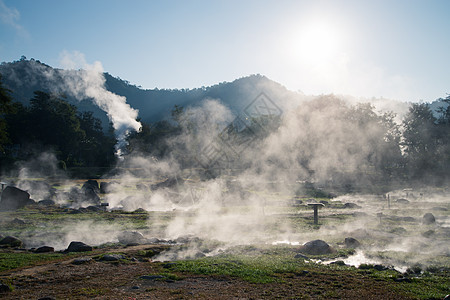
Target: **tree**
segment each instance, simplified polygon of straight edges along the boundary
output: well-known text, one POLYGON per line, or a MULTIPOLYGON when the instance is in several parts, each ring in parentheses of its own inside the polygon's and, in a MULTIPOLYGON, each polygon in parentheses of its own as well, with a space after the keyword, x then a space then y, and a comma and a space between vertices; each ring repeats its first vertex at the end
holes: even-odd
POLYGON ((91 112, 79 113, 75 106, 69 104, 63 98, 40 91, 36 91, 30 102, 30 106, 26 107, 18 103, 14 103, 17 113, 6 115, 5 119, 11 129, 10 136, 12 143, 19 146, 19 151, 15 159, 26 159, 37 151, 52 150, 56 155, 60 162, 68 167, 109 167, 115 162, 114 147, 116 141, 112 134, 106 135, 102 130, 101 121, 93 116, 91 112))
POLYGON ((12 99, 10 95, 11 91, 8 89, 3 87, 1 73, 0 76, 0 153, 4 153, 4 145, 9 142, 8 133, 7 123, 5 119, 5 115, 8 114, 12 113, 14 111, 12 103, 12 99))
POLYGON ((437 120, 434 116, 433 113, 428 104, 419 103, 421 104, 412 104, 403 122, 404 130, 403 136, 404 140, 403 145, 406 156, 407 170, 410 178, 417 179, 422 179, 433 174, 436 167, 438 159, 437 150, 438 133, 436 125, 437 120))

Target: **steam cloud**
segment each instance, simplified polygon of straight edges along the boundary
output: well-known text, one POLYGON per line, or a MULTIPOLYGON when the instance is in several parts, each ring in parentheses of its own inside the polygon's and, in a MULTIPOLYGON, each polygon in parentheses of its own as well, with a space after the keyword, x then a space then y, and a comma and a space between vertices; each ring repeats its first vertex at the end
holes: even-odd
MULTIPOLYGON (((168 240, 188 236, 218 240, 228 245, 258 243, 270 243, 281 241, 300 243, 319 238, 335 243, 341 242, 347 235, 363 240, 369 237, 379 242, 375 245, 369 245, 354 257, 348 259, 348 263, 379 262, 377 258, 368 257, 365 252, 394 250, 408 251, 429 255, 449 255, 441 236, 448 235, 448 215, 435 212, 438 221, 436 225, 422 229, 419 218, 428 210, 423 199, 412 203, 411 209, 404 213, 399 209, 388 211, 382 197, 371 195, 341 196, 335 202, 355 202, 362 208, 349 211, 350 220, 341 225, 331 226, 323 225, 319 230, 306 230, 294 223, 312 215, 311 211, 298 211, 296 215, 283 209, 292 205, 293 198, 303 194, 299 183, 309 180, 322 187, 331 182, 344 184, 348 181, 358 185, 373 185, 368 178, 360 178, 358 174, 366 172, 373 158, 370 154, 371 150, 386 147, 386 140, 378 140, 380 127, 376 121, 365 127, 358 127, 356 122, 348 122, 348 109, 356 99, 340 99, 330 96, 308 97, 300 102, 289 101, 281 106, 285 112, 277 128, 265 131, 244 150, 234 154, 231 158, 235 168, 212 177, 204 173, 201 157, 210 146, 223 145, 219 138, 224 129, 236 116, 218 100, 206 99, 199 107, 188 107, 180 120, 181 133, 164 141, 170 150, 170 154, 160 161, 150 155, 136 152, 124 156, 113 176, 109 175, 107 179, 112 183, 111 188, 102 200, 109 203, 111 209, 120 209, 131 211, 142 208, 148 211, 161 212, 148 219, 148 229, 142 232, 147 237, 155 237, 168 240), (406 212, 412 214, 414 231, 407 231, 406 235, 395 234, 396 227, 391 221, 396 218, 408 216, 406 212), (427 230, 432 230, 435 237, 426 237, 420 234, 427 230), (387 216, 380 225, 377 215, 381 211, 387 216), (168 212, 172 217, 168 219, 162 212, 168 212)), ((62 71, 63 83, 77 99, 92 98, 99 107, 106 111, 113 124, 119 139, 118 150, 124 145, 129 130, 139 130, 141 124, 136 121, 137 112, 128 105, 125 98, 111 93, 105 89, 101 64, 88 65, 80 52, 62 57, 63 64, 72 69, 81 64, 84 69, 62 71)), ((62 249, 70 240, 77 239, 92 243, 116 242, 118 232, 113 225, 89 223, 79 224, 64 229, 63 243, 55 246, 62 249), (97 234, 103 238, 98 241, 92 237, 92 228, 105 234, 97 234)), ((427 193, 428 200, 434 203, 448 203, 448 195, 435 195, 427 193)), ((379 100, 377 105, 384 110, 404 111, 404 106, 396 103, 394 108, 386 106, 387 102, 379 100)), ((399 117, 395 114, 386 116, 393 122, 399 121, 399 117)), ((169 253, 159 259, 170 259, 174 257, 169 253)), ((401 192, 390 194, 401 198, 401 192)), ((356 109, 365 109, 361 106, 351 106, 356 109)))
POLYGON ((77 71, 71 70, 64 70, 62 74, 64 81, 64 87, 75 97, 80 100, 87 98, 92 98, 95 104, 106 112, 113 125, 118 142, 116 146, 117 153, 120 157, 123 148, 126 144, 126 138, 131 130, 137 131, 141 128, 141 124, 136 120, 138 116, 138 111, 132 108, 126 102, 126 98, 115 94, 109 91, 105 87, 105 79, 103 75, 103 68, 100 62, 96 61, 93 65, 89 65, 85 60, 83 55, 78 52, 71 54, 65 51, 61 60, 62 64, 69 68, 73 68, 77 65, 81 65, 83 68, 77 71))

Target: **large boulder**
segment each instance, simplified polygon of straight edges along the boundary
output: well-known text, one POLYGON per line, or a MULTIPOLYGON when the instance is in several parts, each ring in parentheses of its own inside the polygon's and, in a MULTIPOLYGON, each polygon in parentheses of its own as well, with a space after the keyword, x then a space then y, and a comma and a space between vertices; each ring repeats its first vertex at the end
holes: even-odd
POLYGON ((319 255, 333 253, 336 251, 324 241, 322 240, 314 240, 308 242, 301 246, 298 250, 299 252, 308 254, 313 255, 319 255))
POLYGON ((82 242, 72 241, 69 245, 69 246, 66 250, 66 252, 81 252, 92 251, 93 249, 94 248, 82 242))
POLYGON ((84 198, 83 200, 88 202, 90 203, 99 204, 100 202, 100 198, 94 188, 88 187, 84 189, 84 198))
POLYGON ((344 242, 347 249, 348 248, 356 248, 360 247, 360 242, 354 238, 350 237, 346 237, 344 242))
POLYGON ((54 248, 49 246, 42 246, 34 250, 35 253, 47 253, 54 252, 54 248))
POLYGON ((30 194, 27 192, 15 187, 7 186, 1 195, 0 202, 0 211, 13 211, 24 207, 27 205, 35 203, 30 198, 30 194))
POLYGON ((434 224, 435 222, 435 218, 433 214, 431 213, 426 213, 423 217, 423 224, 430 225, 430 224, 434 224))
POLYGON ((100 192, 99 183, 95 180, 90 179, 85 182, 82 187, 82 190, 88 189, 92 189, 97 193, 99 193, 100 192))
POLYGON ((142 234, 136 231, 124 231, 119 234, 118 237, 119 242, 126 245, 133 245, 142 244, 146 242, 147 241, 143 236, 142 234))
POLYGON ((17 238, 12 236, 7 236, 0 240, 0 244, 1 246, 12 247, 21 247, 23 246, 23 242, 17 238))

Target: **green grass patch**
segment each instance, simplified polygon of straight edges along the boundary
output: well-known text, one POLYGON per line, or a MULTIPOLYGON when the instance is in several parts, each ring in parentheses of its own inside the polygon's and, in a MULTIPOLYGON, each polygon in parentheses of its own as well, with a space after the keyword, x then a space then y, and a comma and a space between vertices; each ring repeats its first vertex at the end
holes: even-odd
POLYGON ((40 263, 50 261, 57 260, 63 257, 67 257, 68 256, 60 253, 46 253, 42 254, 28 253, 0 253, 0 272, 2 272, 18 268, 36 265, 40 263))
POLYGON ((302 260, 294 259, 292 252, 284 250, 273 251, 269 254, 256 248, 254 249, 246 249, 252 251, 249 253, 261 252, 255 255, 235 254, 224 254, 213 257, 209 257, 193 260, 180 261, 166 265, 171 271, 184 272, 207 275, 221 275, 237 277, 252 283, 266 283, 279 281, 281 277, 277 274, 286 273, 301 273, 306 265, 302 260))

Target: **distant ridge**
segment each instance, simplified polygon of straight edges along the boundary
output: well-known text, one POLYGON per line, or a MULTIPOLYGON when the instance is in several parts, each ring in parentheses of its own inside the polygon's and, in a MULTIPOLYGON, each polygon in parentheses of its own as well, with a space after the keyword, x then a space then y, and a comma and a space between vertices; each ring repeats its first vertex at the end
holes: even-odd
MULTIPOLYGON (((115 77, 108 73, 104 73, 106 81, 105 86, 107 90, 127 98, 127 103, 139 111, 139 118, 146 123, 158 121, 168 117, 172 108, 176 105, 187 107, 198 105, 204 99, 215 99, 219 100, 237 114, 250 102, 263 92, 282 109, 286 109, 294 103, 304 100, 306 97, 298 93, 290 91, 280 84, 262 75, 257 74, 240 78, 230 82, 224 82, 211 86, 192 89, 142 89, 122 79, 115 77)), ((54 68, 34 59, 23 59, 13 62, 3 62, 0 66, 0 70, 4 86, 12 91, 12 96, 15 101, 28 105, 34 91, 39 90, 50 93, 54 92, 54 87, 60 83, 62 70, 54 68)), ((96 117, 101 118, 104 127, 109 122, 106 114, 88 99, 79 100, 66 95, 66 100, 77 107, 81 111, 92 111, 96 117)))
MULTIPOLYGON (((263 92, 284 111, 299 105, 304 101, 312 98, 314 96, 308 96, 288 90, 287 88, 263 75, 257 74, 242 77, 231 82, 222 82, 211 86, 192 89, 143 89, 131 84, 127 81, 114 76, 108 73, 104 73, 106 89, 116 94, 126 97, 128 105, 139 110, 139 117, 143 122, 150 123, 168 118, 174 105, 186 107, 199 105, 205 99, 218 99, 234 113, 239 114, 245 106, 263 92)), ((0 66, 0 72, 5 87, 11 90, 13 99, 29 106, 29 101, 33 96, 34 91, 39 90, 50 93, 54 92, 54 87, 61 83, 61 74, 63 70, 52 67, 34 59, 23 59, 11 62, 2 62, 0 66)), ((77 107, 81 111, 92 111, 96 117, 101 120, 105 129, 109 122, 105 112, 100 109, 89 99, 78 100, 67 95, 66 100, 77 107)), ((407 111, 408 103, 396 102, 396 108, 392 100, 372 100, 376 106, 380 106, 381 110, 393 110, 398 113, 407 111)), ((439 107, 447 107, 446 103, 438 99, 430 104, 437 117, 439 107)), ((369 99, 362 100, 369 103, 369 99)))

